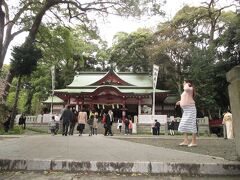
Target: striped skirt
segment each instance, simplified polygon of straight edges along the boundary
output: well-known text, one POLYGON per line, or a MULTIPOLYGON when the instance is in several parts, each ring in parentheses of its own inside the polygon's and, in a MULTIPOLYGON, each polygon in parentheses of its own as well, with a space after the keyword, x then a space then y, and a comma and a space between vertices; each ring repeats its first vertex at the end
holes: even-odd
POLYGON ((196 120, 196 109, 195 105, 190 105, 192 106, 188 106, 182 107, 183 111, 183 113, 178 129, 179 132, 190 133, 197 133, 196 120))

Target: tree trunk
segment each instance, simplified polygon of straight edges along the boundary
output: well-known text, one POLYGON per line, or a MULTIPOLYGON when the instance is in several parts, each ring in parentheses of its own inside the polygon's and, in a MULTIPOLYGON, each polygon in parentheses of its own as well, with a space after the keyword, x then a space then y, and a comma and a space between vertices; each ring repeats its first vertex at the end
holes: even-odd
MULTIPOLYGON (((4 35, 4 30, 5 18, 5 14, 2 8, 3 6, 3 0, 0 0, 0 58, 2 55, 3 39, 4 35)), ((3 61, 0 61, 0 69, 1 69, 3 65, 3 61)))
POLYGON ((37 33, 43 17, 47 10, 48 10, 53 6, 58 4, 62 2, 62 0, 48 0, 40 10, 36 16, 32 26, 29 33, 28 37, 28 41, 29 43, 33 43, 35 41, 35 37, 37 33))
POLYGON ((211 113, 209 109, 208 110, 208 116, 211 121, 212 118, 211 113))
MULTIPOLYGON (((28 43, 32 43, 35 41, 35 37, 39 28, 40 24, 45 13, 45 12, 53 6, 61 2, 61 0, 56 0, 52 1, 47 1, 45 5, 42 8, 38 14, 37 14, 31 29, 30 30, 27 41, 28 43)), ((2 95, 3 103, 6 103, 7 96, 10 88, 10 83, 11 85, 14 75, 13 77, 13 72, 10 71, 6 78, 6 84, 2 95)), ((0 48, 0 53, 1 51, 0 58, 0 70, 2 66, 1 64, 3 64, 6 52, 3 55, 3 48, 4 47, 0 48)), ((1 9, 0 7, 0 22, 1 20, 1 9)), ((0 31, 2 27, 3 30, 4 30, 3 26, 0 25, 0 31)), ((3 24, 4 22, 4 15, 3 17, 3 24)), ((0 0, 0 4, 2 1, 3 0, 0 0)), ((0 44, 2 44, 1 42, 0 40, 0 44)), ((1 35, 0 34, 0 39, 1 37, 1 35)), ((0 32, 1 33, 1 31, 0 32)))
POLYGON ((27 92, 27 100, 25 105, 26 109, 25 110, 26 114, 30 114, 31 112, 32 101, 33 93, 34 93, 32 89, 30 87, 27 92))
POLYGON ((2 96, 2 103, 5 104, 6 104, 6 102, 9 90, 10 90, 10 84, 11 84, 14 77, 13 73, 11 69, 11 67, 9 71, 9 72, 6 77, 5 82, 6 82, 4 88, 2 96))
POLYGON ((21 83, 21 76, 18 77, 18 81, 17 85, 15 98, 14 105, 12 111, 10 125, 10 129, 13 129, 14 125, 14 122, 17 111, 17 108, 19 96, 20 91, 21 87, 20 89, 21 83))

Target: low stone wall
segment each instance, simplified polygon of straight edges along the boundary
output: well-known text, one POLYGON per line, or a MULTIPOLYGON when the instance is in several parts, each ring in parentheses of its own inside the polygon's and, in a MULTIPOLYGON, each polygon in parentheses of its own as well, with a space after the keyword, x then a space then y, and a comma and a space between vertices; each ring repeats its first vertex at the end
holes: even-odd
MULTIPOLYGON (((35 131, 50 133, 49 127, 48 123, 38 123, 40 122, 36 120, 40 118, 37 116, 27 116, 27 127, 28 127, 33 130, 37 130, 35 131)), ((203 134, 210 135, 209 122, 208 118, 206 117, 202 118, 197 118, 198 124, 199 134, 203 134)), ((152 134, 152 124, 148 124, 144 123, 141 124, 139 123, 136 124, 137 134, 152 134)), ((165 134, 166 136, 169 132, 168 127, 170 120, 168 117, 168 123, 166 124, 161 124, 160 131, 161 134, 165 134)), ((102 122, 98 123, 98 134, 104 134, 105 129, 103 127, 102 122)), ((117 127, 117 123, 113 123, 112 128, 113 133, 116 134, 120 134, 119 128, 118 130, 117 127)), ((180 118, 178 117, 174 119, 176 120, 175 130, 179 129, 178 128, 178 125, 180 121, 180 118)), ((84 133, 89 133, 90 130, 88 125, 86 125, 85 128, 84 133)), ((125 129, 124 125, 123 125, 121 134, 124 134, 124 129, 125 129)), ((59 133, 63 132, 62 131, 62 127, 60 122, 60 128, 59 133)), ((74 133, 78 133, 76 129, 77 127, 77 123, 75 127, 74 133)))

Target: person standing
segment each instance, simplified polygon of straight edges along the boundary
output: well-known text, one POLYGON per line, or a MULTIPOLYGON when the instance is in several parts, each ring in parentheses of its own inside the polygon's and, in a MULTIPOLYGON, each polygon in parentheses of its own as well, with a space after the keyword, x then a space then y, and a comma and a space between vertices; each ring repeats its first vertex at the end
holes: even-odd
POLYGON ((97 135, 98 123, 98 113, 94 113, 93 127, 93 136, 94 134, 97 135))
POLYGON ((232 122, 233 124, 232 115, 230 111, 227 111, 225 114, 224 112, 223 123, 226 127, 227 140, 228 139, 232 139, 234 138, 233 131, 233 127, 232 122))
POLYGON ((125 135, 128 135, 129 133, 129 121, 128 117, 127 117, 124 122, 125 126, 125 135))
POLYGON ((92 136, 93 134, 93 126, 94 118, 94 114, 92 113, 89 118, 87 122, 89 126, 90 132, 89 131, 89 136, 92 136))
POLYGON ((112 129, 113 118, 113 114, 112 110, 109 110, 107 115, 106 116, 106 125, 105 134, 104 135, 106 136, 108 134, 112 136, 113 136, 112 129))
POLYGON ((22 113, 20 118, 19 119, 19 125, 20 125, 24 128, 22 129, 26 129, 26 117, 24 113, 22 113))
POLYGON ((61 112, 60 120, 62 120, 63 127, 62 132, 63 137, 65 135, 66 137, 68 133, 68 129, 70 121, 73 121, 71 120, 75 117, 74 116, 71 110, 70 111, 70 107, 68 104, 67 107, 63 109, 62 114, 61 112))
POLYGON ((55 135, 56 133, 56 125, 57 127, 56 123, 55 116, 52 116, 52 118, 50 122, 49 123, 49 127, 52 135, 55 135))
POLYGON ((132 134, 133 124, 131 119, 130 118, 128 127, 129 131, 129 134, 132 134))
POLYGON ((155 123, 154 127, 156 131, 156 135, 160 135, 160 128, 161 124, 156 120, 155 119, 155 123))
POLYGON ((178 131, 183 133, 184 135, 184 140, 178 145, 183 146, 193 147, 197 146, 196 135, 197 131, 196 122, 196 110, 194 98, 195 96, 195 89, 192 82, 189 80, 185 80, 183 84, 183 88, 184 90, 182 94, 181 95, 181 100, 176 103, 176 105, 180 105, 183 111, 183 113, 178 129, 178 131), (190 144, 189 145, 188 138, 188 133, 192 133, 192 139, 190 144))
POLYGON ((6 132, 8 132, 10 127, 11 116, 11 112, 9 112, 7 116, 6 120, 3 124, 5 133, 6 132))
POLYGON ((174 120, 171 120, 171 122, 169 124, 170 135, 174 136, 174 130, 175 124, 174 120))
POLYGON ((119 129, 120 134, 121 133, 122 125, 122 119, 120 118, 118 118, 118 122, 117 129, 119 129))
POLYGON ((83 109, 79 112, 78 117, 78 125, 77 129, 79 132, 79 136, 82 136, 83 132, 84 128, 85 130, 85 125, 87 122, 87 114, 83 109))
POLYGON ((73 135, 74 131, 75 125, 76 124, 78 115, 76 109, 74 109, 72 110, 73 114, 73 118, 74 119, 70 120, 69 133, 69 135, 73 135))

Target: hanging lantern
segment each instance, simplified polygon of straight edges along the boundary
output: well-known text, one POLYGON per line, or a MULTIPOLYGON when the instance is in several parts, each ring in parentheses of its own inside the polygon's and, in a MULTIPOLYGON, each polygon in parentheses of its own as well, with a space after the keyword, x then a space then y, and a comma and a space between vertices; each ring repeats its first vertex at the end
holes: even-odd
POLYGON ((112 109, 114 109, 114 104, 112 104, 112 109))
POLYGON ((102 106, 103 109, 105 109, 104 103, 102 106))
POLYGON ((115 105, 117 106, 117 109, 119 109, 119 104, 115 105))
POLYGON ((97 108, 99 109, 99 104, 97 104, 97 108))

